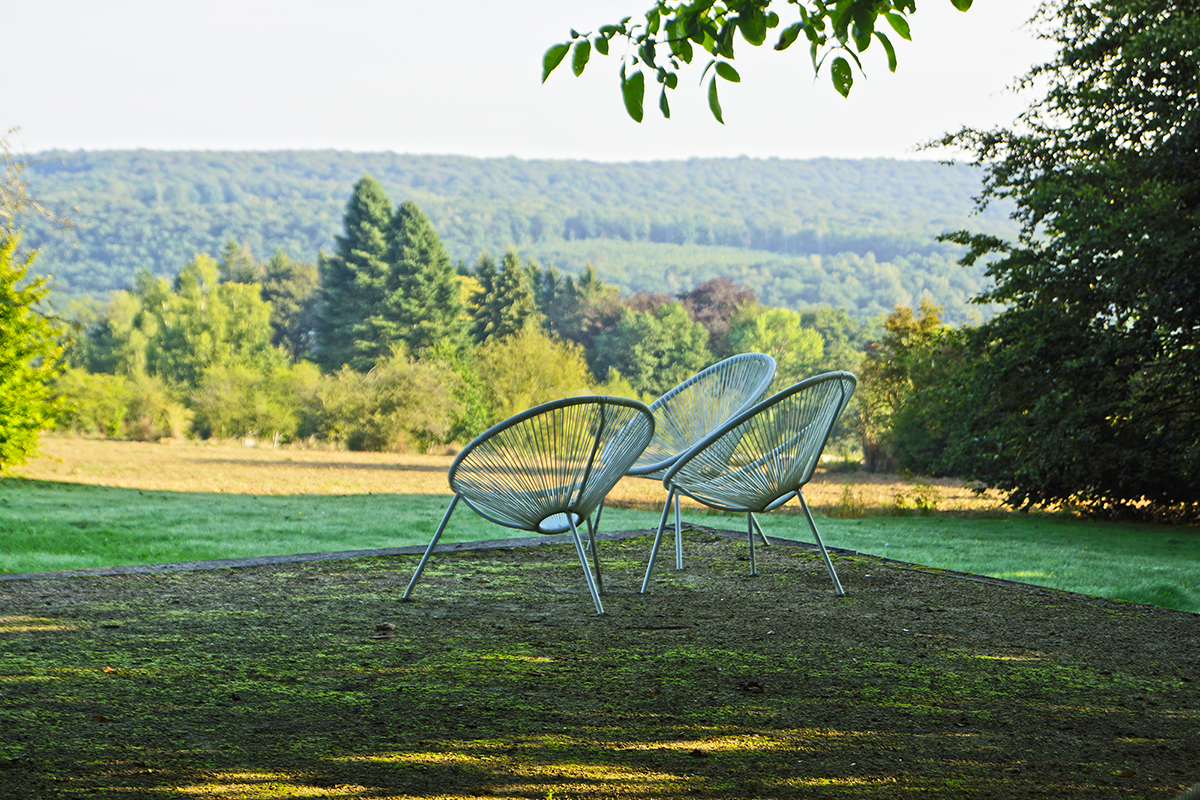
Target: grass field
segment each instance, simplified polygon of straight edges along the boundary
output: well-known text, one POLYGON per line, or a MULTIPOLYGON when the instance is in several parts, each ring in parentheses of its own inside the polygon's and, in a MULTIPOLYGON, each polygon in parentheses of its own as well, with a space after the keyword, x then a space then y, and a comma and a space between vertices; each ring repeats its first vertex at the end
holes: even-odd
MULTIPOLYGON (((451 457, 245 447, 241 445, 151 444, 50 437, 43 442, 43 455, 0 483, 0 572, 19 573, 131 564, 409 546, 428 542, 450 498, 445 476, 451 457)), ((827 544, 909 562, 1190 611, 1200 611, 1200 531, 1190 528, 1086 522, 1058 516, 1003 512, 994 497, 980 496, 953 482, 912 483, 890 476, 823 472, 806 490, 827 544)), ((602 523, 604 530, 635 530, 655 527, 664 493, 658 482, 625 479, 613 493, 602 523)), ((460 508, 446 534, 446 541, 465 541, 525 534, 495 526, 460 508)), ((761 518, 768 535, 810 539, 801 516, 779 512, 761 518)), ((684 517, 708 526, 740 530, 744 519, 688 508, 684 517)))

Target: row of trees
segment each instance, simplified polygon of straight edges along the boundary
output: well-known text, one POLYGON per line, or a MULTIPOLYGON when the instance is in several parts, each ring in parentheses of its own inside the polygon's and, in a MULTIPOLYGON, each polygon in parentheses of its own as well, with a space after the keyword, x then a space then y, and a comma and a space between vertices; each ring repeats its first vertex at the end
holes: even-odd
POLYGON ((378 182, 365 174, 355 186, 333 254, 320 254, 317 264, 294 261, 279 250, 264 262, 256 261, 248 247, 229 241, 217 258, 199 254, 169 282, 142 272, 133 288, 113 293, 105 303, 76 306, 82 335, 67 349, 71 368, 57 383, 66 423, 77 430, 143 438, 189 434, 224 437, 255 435, 286 439, 317 437, 359 448, 427 447, 473 436, 489 424, 540 401, 595 390, 650 399, 721 357, 750 350, 772 353, 780 364, 779 381, 788 383, 825 368, 854 368, 870 328, 827 306, 802 313, 760 305, 751 291, 725 278, 706 282, 677 297, 648 293, 624 295, 589 268, 575 278, 507 251, 499 261, 484 254, 472 268, 453 266, 429 220, 411 200, 394 207, 378 182))

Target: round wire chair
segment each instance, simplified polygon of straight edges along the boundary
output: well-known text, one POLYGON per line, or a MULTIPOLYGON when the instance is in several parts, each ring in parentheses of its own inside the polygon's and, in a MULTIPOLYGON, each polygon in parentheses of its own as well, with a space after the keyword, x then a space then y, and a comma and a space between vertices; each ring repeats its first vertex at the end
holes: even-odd
POLYGON ((479 515, 498 524, 541 534, 571 533, 597 613, 602 614, 600 569, 595 546, 595 527, 590 518, 611 489, 637 459, 653 436, 655 423, 647 405, 635 400, 605 396, 585 396, 558 400, 537 406, 510 418, 479 435, 458 454, 448 471, 448 481, 455 494, 402 598, 408 600, 460 498, 479 515), (595 574, 589 569, 577 525, 586 521, 595 574))
MULTIPOLYGON (((630 476, 661 480, 667 470, 687 451, 728 420, 750 407, 765 394, 776 374, 776 363, 771 356, 760 353, 746 353, 733 356, 709 367, 681 383, 654 401, 649 407, 655 419, 655 435, 637 461, 628 471, 630 476)), ((678 495, 668 487, 669 491, 662 510, 660 530, 673 504, 675 513, 676 569, 682 569, 682 531, 678 495)))
MULTIPOLYGON (((829 435, 853 394, 857 380, 850 372, 832 372, 806 379, 738 414, 685 453, 663 475, 663 485, 676 495, 683 494, 715 509, 746 513, 752 575, 756 574, 753 533, 763 534, 753 514, 772 511, 794 497, 798 498, 838 595, 845 594, 801 490, 811 479, 829 435)), ((664 529, 665 513, 658 528, 641 592, 646 592, 664 529)))

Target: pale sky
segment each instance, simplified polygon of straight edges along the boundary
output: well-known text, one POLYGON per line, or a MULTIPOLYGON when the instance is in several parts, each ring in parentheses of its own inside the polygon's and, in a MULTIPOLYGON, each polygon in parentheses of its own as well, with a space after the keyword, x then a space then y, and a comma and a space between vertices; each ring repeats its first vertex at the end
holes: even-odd
POLYGON ((914 152, 914 146, 960 126, 1007 125, 1029 101, 1006 90, 1019 74, 1053 54, 1024 24, 1038 6, 1036 0, 978 0, 967 14, 955 11, 948 0, 921 0, 912 22, 913 43, 895 37, 900 68, 890 74, 878 43, 865 54, 866 78, 858 74, 849 100, 837 96, 824 73, 815 83, 806 48, 798 44, 785 53, 741 44, 735 61, 744 82, 720 86, 726 125, 711 119, 697 69, 681 76, 681 88, 670 95, 673 119, 662 121, 648 83, 646 121, 639 125, 625 117, 618 86, 619 59, 594 56, 582 78, 574 78, 566 61, 545 85, 540 84, 542 55, 549 46, 568 39, 571 27, 586 32, 652 6, 650 0, 337 0, 203 0, 0 0, 4 34, 0 55, 0 133, 21 127, 7 138, 18 151, 131 149, 246 150, 312 149, 617 161, 715 157, 939 157, 914 152))

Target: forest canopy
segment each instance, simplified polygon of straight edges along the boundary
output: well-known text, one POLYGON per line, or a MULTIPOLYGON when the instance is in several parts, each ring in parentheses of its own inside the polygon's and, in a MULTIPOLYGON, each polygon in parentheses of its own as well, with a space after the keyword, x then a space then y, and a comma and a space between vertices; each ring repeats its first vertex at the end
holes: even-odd
POLYGON ((924 296, 941 305, 948 321, 964 321, 989 310, 969 307, 969 299, 986 287, 983 265, 966 270, 955 263, 963 248, 936 240, 946 230, 965 229, 1009 238, 1017 233, 1002 204, 972 217, 970 200, 982 187, 978 169, 919 161, 706 159, 628 164, 332 152, 187 152, 113 151, 42 153, 29 159, 28 180, 44 201, 79 208, 75 238, 53 237, 34 224, 26 232, 26 245, 41 248, 40 267, 53 275, 58 299, 127 288, 141 269, 168 280, 198 253, 215 253, 231 239, 262 255, 281 250, 293 259, 316 262, 319 251, 331 252, 341 227, 344 202, 362 173, 371 173, 391 196, 411 199, 430 217, 453 263, 473 264, 484 253, 500 254, 513 245, 525 256, 577 276, 591 262, 602 279, 625 291, 654 290, 682 293, 709 279, 727 276, 752 289, 763 303, 795 309, 823 303, 846 308, 857 317, 875 317, 900 303, 915 306, 924 296))

